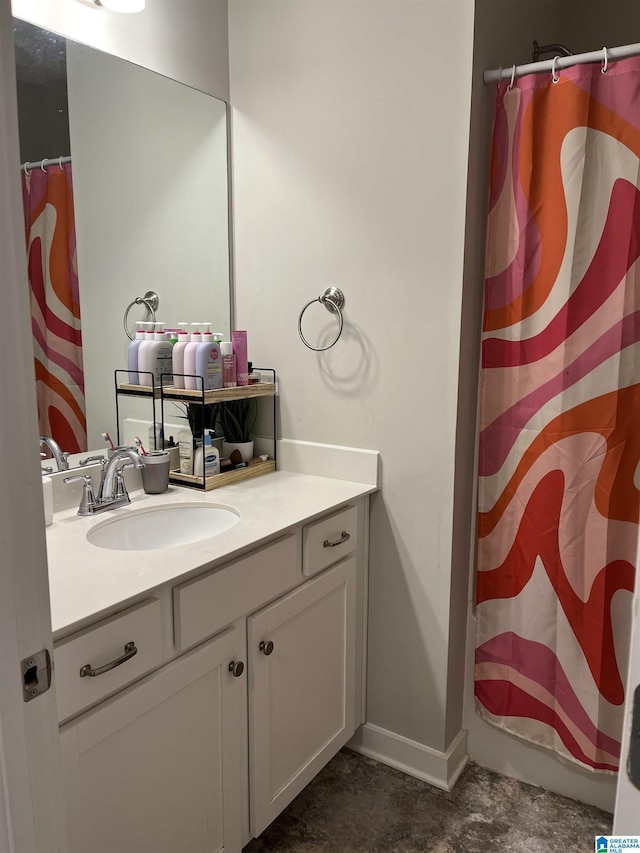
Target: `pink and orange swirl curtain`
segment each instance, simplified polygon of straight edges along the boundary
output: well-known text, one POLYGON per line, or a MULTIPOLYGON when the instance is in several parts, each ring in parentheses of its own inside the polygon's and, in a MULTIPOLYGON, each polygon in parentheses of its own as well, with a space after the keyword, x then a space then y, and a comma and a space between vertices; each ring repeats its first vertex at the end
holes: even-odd
POLYGON ((76 252, 71 164, 53 165, 45 171, 38 168, 22 176, 22 182, 29 278, 31 291, 31 309, 35 362, 39 427, 40 434, 51 435, 65 452, 79 452, 87 449, 83 364, 76 252))
POLYGON ((523 77, 509 92, 506 83, 498 87, 492 156, 482 356, 479 470, 479 537, 477 587, 476 709, 481 716, 501 728, 597 771, 618 770, 633 591, 638 548, 640 457, 640 57, 611 64, 604 75, 599 66, 577 66, 561 72, 557 85, 548 74, 523 77))

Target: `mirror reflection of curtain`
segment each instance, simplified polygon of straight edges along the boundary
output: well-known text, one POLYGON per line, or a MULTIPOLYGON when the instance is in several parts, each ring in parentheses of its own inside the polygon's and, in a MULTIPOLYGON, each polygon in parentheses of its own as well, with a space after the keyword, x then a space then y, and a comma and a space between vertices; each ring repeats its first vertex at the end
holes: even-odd
POLYGON ((53 437, 65 452, 80 452, 87 449, 84 382, 79 295, 76 262, 76 246, 71 163, 50 165, 46 170, 36 169, 22 176, 22 182, 34 346, 39 432, 53 437))

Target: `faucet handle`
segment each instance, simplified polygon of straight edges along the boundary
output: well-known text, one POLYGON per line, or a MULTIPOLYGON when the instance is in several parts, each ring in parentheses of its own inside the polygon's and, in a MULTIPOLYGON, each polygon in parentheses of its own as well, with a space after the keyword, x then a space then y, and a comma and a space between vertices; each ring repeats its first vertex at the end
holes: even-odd
POLYGON ((108 462, 107 458, 103 455, 93 455, 79 461, 79 466, 84 467, 90 464, 97 463, 101 465, 103 472, 108 462))
POLYGON ((85 516, 92 515, 95 509, 96 503, 91 475, 88 474, 84 475, 78 475, 64 478, 63 482, 66 484, 83 481, 83 492, 78 511, 78 515, 85 516))
POLYGON ((115 473, 114 494, 114 500, 130 503, 130 498, 126 488, 123 469, 126 467, 130 467, 133 463, 126 463, 117 469, 115 473))

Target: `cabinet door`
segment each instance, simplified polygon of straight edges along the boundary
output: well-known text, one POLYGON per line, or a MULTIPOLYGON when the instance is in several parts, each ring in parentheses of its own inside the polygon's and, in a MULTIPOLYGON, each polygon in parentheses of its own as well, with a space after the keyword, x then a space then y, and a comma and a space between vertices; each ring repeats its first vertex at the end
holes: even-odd
POLYGON ((61 729, 60 738, 68 827, 71 853, 209 853, 240 850, 242 743, 246 703, 245 676, 233 677, 228 664, 244 652, 244 639, 237 628, 231 628, 219 637, 159 670, 61 729))
POLYGON ((250 806, 252 835, 257 836, 307 784, 352 735, 355 727, 355 559, 350 558, 250 617, 248 623, 250 750, 250 806))

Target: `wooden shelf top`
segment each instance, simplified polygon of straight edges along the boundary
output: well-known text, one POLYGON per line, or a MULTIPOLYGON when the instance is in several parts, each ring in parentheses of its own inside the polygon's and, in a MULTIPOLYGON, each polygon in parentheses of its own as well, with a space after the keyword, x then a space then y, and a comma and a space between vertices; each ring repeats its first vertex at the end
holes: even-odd
POLYGON ((194 402, 201 402, 204 392, 204 400, 205 404, 232 400, 276 395, 276 384, 265 382, 231 388, 204 391, 198 390, 177 389, 172 386, 166 386, 161 390, 165 399, 176 399, 194 402))
POLYGON ((160 398, 160 387, 156 385, 153 389, 149 386, 125 383, 117 383, 117 393, 135 396, 142 396, 160 398))

